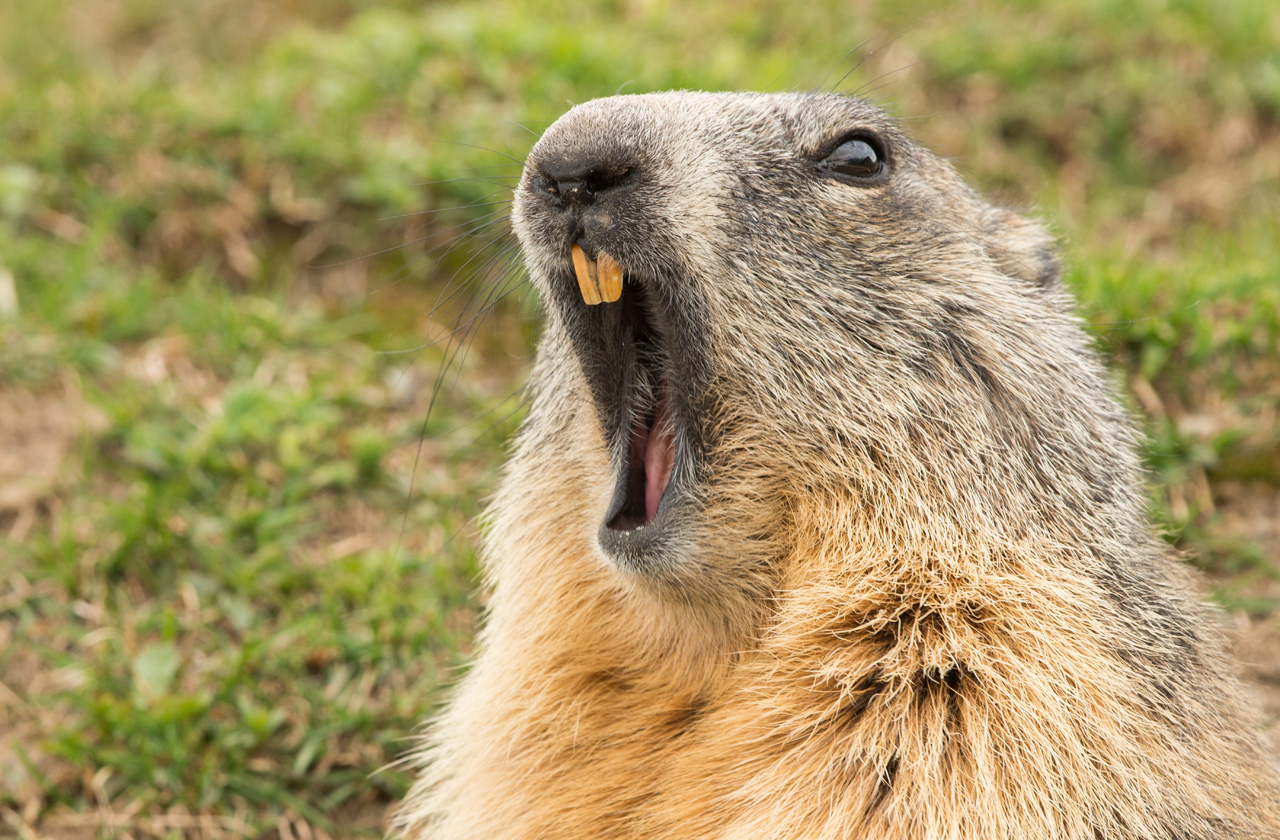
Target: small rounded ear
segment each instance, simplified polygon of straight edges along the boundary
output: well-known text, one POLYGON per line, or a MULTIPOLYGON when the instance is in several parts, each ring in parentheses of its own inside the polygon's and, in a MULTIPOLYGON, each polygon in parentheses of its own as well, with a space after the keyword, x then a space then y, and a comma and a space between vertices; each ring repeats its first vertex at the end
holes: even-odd
POLYGON ((988 252, 1003 272, 1010 276, 1020 278, 1042 289, 1049 290, 1059 288, 1061 281, 1061 263, 1057 255, 1054 240, 1039 223, 1008 210, 989 208, 982 214, 981 224, 988 237, 988 252))

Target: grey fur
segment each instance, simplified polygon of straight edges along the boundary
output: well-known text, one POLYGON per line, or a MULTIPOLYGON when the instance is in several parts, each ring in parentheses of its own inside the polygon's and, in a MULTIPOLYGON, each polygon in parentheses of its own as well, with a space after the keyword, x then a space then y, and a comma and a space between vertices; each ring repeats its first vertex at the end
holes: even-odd
POLYGON ((549 129, 531 153, 516 197, 515 228, 548 316, 533 380, 533 406, 494 509, 487 560, 494 601, 476 665, 432 735, 433 757, 399 824, 418 837, 1135 838, 1280 837, 1280 786, 1251 729, 1254 722, 1226 660, 1217 614, 1194 597, 1188 575, 1146 521, 1134 430, 1064 290, 1052 241, 1035 222, 982 202, 946 163, 914 144, 882 110, 845 96, 675 93, 605 99, 578 106, 549 129), (672 394, 678 469, 653 523, 625 534, 601 525, 626 454, 627 404, 612 397, 619 363, 652 390, 659 369, 672 394), (615 309, 584 305, 567 255, 573 242, 612 254, 639 288, 660 342, 655 363, 637 366, 615 309), (822 159, 846 137, 872 137, 888 161, 887 176, 862 182, 834 176, 822 159), (584 171, 605 182, 582 207, 554 193, 584 171))

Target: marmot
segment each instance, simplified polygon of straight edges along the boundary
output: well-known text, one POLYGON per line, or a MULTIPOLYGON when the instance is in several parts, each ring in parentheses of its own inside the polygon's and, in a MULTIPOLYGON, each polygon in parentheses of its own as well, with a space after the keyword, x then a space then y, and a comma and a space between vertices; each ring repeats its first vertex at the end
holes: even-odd
POLYGON ((428 737, 423 776, 398 815, 397 830, 414 838, 930 838, 962 840, 1280 838, 1280 788, 1225 654, 1218 615, 1192 595, 1192 579, 1147 523, 1133 428, 1063 288, 1052 242, 1037 223, 983 202, 946 163, 911 141, 885 113, 859 99, 831 94, 672 93, 604 98, 571 109, 534 145, 515 194, 513 225, 546 311, 526 419, 490 513, 486 564, 492 595, 476 661, 428 737))

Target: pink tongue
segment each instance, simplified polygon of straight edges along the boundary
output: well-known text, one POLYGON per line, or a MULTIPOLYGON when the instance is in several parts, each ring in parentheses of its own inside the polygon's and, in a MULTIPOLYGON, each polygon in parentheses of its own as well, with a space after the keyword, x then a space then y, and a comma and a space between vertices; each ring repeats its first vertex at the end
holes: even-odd
POLYGON ((645 481, 645 522, 654 520, 662 496, 669 482, 674 462, 674 432, 666 389, 662 388, 658 396, 652 428, 649 434, 644 454, 645 481))

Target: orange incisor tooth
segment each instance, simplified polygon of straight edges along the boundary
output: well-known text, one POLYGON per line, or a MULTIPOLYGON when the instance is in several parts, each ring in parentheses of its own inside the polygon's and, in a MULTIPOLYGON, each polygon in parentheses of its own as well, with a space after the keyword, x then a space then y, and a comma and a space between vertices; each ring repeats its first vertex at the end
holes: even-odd
POLYGON ((611 257, 603 251, 598 254, 598 265, 597 284, 603 301, 612 303, 618 300, 621 296, 623 284, 623 276, 621 266, 611 257))
POLYGON ((578 282, 584 301, 589 305, 601 304, 602 300, 597 278, 597 266, 595 262, 588 259, 581 247, 575 244, 571 249, 571 253, 578 282))

